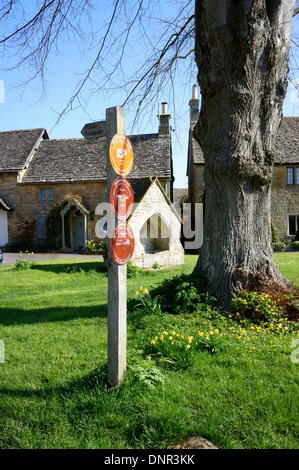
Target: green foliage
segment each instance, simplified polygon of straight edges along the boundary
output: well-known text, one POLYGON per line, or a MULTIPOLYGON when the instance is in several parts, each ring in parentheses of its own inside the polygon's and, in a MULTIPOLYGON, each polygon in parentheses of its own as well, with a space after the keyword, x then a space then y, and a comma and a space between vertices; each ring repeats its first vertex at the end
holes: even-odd
POLYGON ((87 242, 86 249, 91 252, 99 252, 104 255, 108 254, 107 253, 108 248, 108 244, 107 239, 103 239, 105 240, 94 241, 96 240, 88 240, 87 242))
POLYGON ((16 260, 14 267, 14 268, 18 270, 27 269, 31 268, 35 263, 35 262, 30 256, 34 254, 33 252, 29 253, 30 252, 26 252, 24 255, 21 251, 20 253, 20 257, 17 259, 16 260))
POLYGON ((232 313, 234 313, 242 318, 247 318, 257 323, 274 323, 279 324, 283 319, 283 310, 281 306, 275 301, 271 298, 269 294, 264 293, 260 294, 256 292, 241 291, 236 298, 232 300, 231 307, 232 305, 232 313))
POLYGON ((291 245, 292 249, 296 251, 299 251, 299 241, 295 240, 297 241, 293 241, 291 245))
MULTIPOLYGON (((215 352, 215 349, 213 345, 213 340, 211 340, 211 330, 210 335, 198 330, 191 331, 189 334, 180 328, 170 330, 161 328, 154 333, 152 331, 148 331, 143 338, 141 345, 145 357, 150 361, 153 359, 162 366, 176 370, 181 369, 186 369, 192 365, 194 361, 194 352, 199 351, 204 351, 215 352)), ((220 332, 217 328, 216 331, 212 331, 212 335, 220 332)))
POLYGON ((274 251, 284 251, 286 248, 286 246, 284 242, 281 242, 279 241, 272 244, 272 246, 274 251))
POLYGON ((143 270, 135 265, 131 262, 131 261, 127 263, 127 278, 131 279, 135 278, 142 273, 143 270))
POLYGON ((164 280, 159 287, 158 287, 151 292, 151 296, 159 298, 162 310, 165 312, 173 314, 180 314, 182 311, 191 313, 197 309, 202 302, 209 302, 207 295, 207 285, 205 279, 201 278, 198 273, 195 272, 187 275, 183 274, 164 280))
POLYGON ((272 240, 272 244, 277 243, 280 241, 278 235, 277 235, 275 227, 273 223, 271 221, 271 226, 272 240))
POLYGON ((142 314, 145 314, 162 315, 162 311, 160 299, 159 297, 154 296, 149 293, 148 289, 144 289, 143 287, 139 287, 141 288, 135 292, 135 297, 138 297, 139 302, 135 307, 135 309, 140 309, 142 310, 142 314))
POLYGON ((153 390, 159 385, 164 385, 165 379, 164 375, 159 368, 149 361, 144 360, 140 359, 136 360, 136 354, 133 363, 128 362, 125 380, 126 383, 135 383, 136 381, 150 389, 153 390))

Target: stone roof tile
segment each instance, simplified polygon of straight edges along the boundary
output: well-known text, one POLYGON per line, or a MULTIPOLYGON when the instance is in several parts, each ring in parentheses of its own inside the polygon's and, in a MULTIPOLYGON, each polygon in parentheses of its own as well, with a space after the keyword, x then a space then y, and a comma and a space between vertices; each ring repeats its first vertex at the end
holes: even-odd
MULTIPOLYGON (((88 139, 81 138, 79 139, 63 139, 42 141, 22 179, 22 183, 49 183, 79 181, 106 181, 106 138, 88 139)), ((162 137, 157 134, 146 134, 144 135, 128 136, 133 148, 134 161, 132 170, 129 176, 130 179, 137 179, 152 176, 156 176, 160 178, 167 178, 171 177, 171 160, 170 137, 162 137)))
POLYGON ((40 128, 38 129, 17 130, 11 131, 6 131, 0 132, 0 171, 16 171, 24 169, 27 159, 35 148, 42 137, 48 138, 45 128, 40 128))

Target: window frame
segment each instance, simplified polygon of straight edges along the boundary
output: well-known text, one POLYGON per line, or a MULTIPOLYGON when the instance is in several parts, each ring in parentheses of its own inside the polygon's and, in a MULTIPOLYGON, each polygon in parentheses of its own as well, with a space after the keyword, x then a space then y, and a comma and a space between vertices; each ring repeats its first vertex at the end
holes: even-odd
POLYGON ((40 201, 43 202, 47 201, 47 192, 46 188, 40 188, 40 201))
POLYGON ((299 214, 289 214, 288 217, 288 236, 295 236, 297 232, 299 229, 299 214), (294 224, 295 229, 295 233, 289 233, 291 232, 290 227, 290 219, 293 218, 294 218, 294 220, 295 226, 294 224))
POLYGON ((295 165, 293 166, 287 166, 286 170, 286 174, 287 186, 298 186, 299 184, 299 166, 295 165))
POLYGON ((46 221, 46 216, 42 215, 38 215, 36 218, 37 235, 37 239, 39 240, 43 240, 46 239, 47 232, 46 221))
POLYGON ((49 201, 52 202, 55 200, 55 194, 54 187, 42 187, 44 188, 40 188, 40 201, 43 202, 49 201), (49 197, 51 193, 52 197, 49 197))
POLYGON ((47 189, 48 201, 54 201, 54 188, 50 187, 52 188, 49 188, 47 189), (50 190, 51 192, 52 197, 50 199, 50 190))

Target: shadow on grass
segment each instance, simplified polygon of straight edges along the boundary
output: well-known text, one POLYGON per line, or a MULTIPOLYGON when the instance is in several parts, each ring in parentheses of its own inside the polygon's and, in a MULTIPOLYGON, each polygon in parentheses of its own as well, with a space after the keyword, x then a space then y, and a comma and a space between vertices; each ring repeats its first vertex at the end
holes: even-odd
POLYGON ((5 394, 14 397, 21 397, 25 398, 36 397, 44 397, 52 394, 67 395, 71 395, 80 391, 87 391, 97 389, 103 389, 103 391, 108 389, 107 368, 107 364, 104 364, 97 367, 81 378, 71 381, 64 385, 49 385, 36 389, 28 389, 24 388, 12 389, 4 387, 0 389, 0 394, 5 394))
POLYGON ((39 263, 32 265, 30 269, 34 270, 38 270, 46 272, 53 272, 58 274, 63 273, 72 274, 78 272, 85 272, 87 273, 92 272, 107 273, 107 269, 104 265, 103 259, 98 261, 87 262, 77 261, 59 263, 49 263, 45 264, 39 263))
POLYGON ((38 309, 28 310, 13 308, 2 308, 0 311, 0 323, 2 326, 17 325, 21 325, 39 323, 61 321, 68 321, 81 318, 103 318, 107 317, 107 304, 100 305, 85 307, 87 306, 73 307, 55 307, 38 309))

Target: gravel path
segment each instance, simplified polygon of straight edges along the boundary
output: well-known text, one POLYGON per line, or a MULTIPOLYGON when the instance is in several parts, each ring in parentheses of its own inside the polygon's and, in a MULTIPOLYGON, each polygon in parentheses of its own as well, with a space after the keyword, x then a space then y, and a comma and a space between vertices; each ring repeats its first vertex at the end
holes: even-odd
MULTIPOLYGON (((83 259, 95 260, 102 259, 102 255, 86 255, 74 253, 69 253, 65 254, 59 253, 35 253, 27 257, 36 261, 40 261, 50 259, 68 259, 72 258, 83 259)), ((15 264, 16 260, 21 257, 20 253, 3 253, 3 265, 15 264)), ((25 253, 25 260, 27 255, 25 253)))

